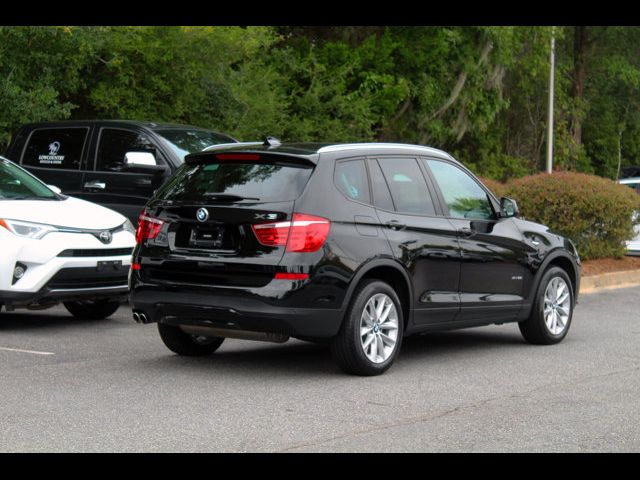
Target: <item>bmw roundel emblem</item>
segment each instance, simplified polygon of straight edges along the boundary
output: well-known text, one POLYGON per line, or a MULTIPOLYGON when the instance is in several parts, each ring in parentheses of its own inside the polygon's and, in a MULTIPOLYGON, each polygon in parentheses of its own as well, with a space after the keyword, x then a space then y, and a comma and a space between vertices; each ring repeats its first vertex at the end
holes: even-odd
POLYGON ((205 208, 201 208, 197 210, 196 215, 197 220, 201 222, 205 222, 209 217, 209 213, 207 209, 205 208))

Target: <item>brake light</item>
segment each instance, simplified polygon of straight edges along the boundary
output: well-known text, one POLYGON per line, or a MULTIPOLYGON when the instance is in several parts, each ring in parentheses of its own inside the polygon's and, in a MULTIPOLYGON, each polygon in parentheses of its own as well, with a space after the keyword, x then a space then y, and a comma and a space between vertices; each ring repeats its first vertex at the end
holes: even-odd
POLYGON ((330 221, 324 218, 300 213, 294 213, 291 221, 253 225, 252 228, 260 244, 268 246, 286 246, 286 252, 314 252, 320 249, 326 240, 330 229, 330 221))
POLYGON ((233 161, 256 161, 260 160, 260 155, 256 154, 217 154, 216 159, 224 161, 228 160, 233 161))
POLYGON ((138 222, 138 226, 136 232, 136 241, 139 245, 145 240, 149 239, 153 239, 157 237, 164 223, 162 220, 147 215, 147 213, 145 209, 140 216, 138 222))

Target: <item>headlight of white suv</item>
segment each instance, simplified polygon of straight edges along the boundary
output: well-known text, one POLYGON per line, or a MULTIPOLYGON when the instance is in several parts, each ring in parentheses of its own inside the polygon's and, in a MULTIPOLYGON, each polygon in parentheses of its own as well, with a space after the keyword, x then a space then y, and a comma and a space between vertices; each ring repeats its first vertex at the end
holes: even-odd
POLYGON ((49 233, 58 231, 56 227, 50 225, 26 222, 8 219, 0 219, 0 225, 14 234, 18 236, 34 239, 40 239, 49 233))
POLYGON ((134 236, 136 233, 136 229, 133 225, 131 221, 127 219, 123 224, 122 226, 123 230, 132 233, 134 236))

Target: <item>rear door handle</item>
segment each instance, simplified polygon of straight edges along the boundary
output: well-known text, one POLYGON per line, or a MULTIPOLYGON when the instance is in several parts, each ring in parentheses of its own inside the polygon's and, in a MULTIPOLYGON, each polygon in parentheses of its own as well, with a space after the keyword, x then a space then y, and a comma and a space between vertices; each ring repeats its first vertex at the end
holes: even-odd
POLYGON ((91 181, 93 182, 86 182, 84 185, 84 189, 89 190, 105 190, 106 186, 106 182, 95 181, 91 181))
POLYGON ((474 230, 468 227, 463 227, 458 230, 459 233, 466 237, 470 237, 476 233, 474 230))
POLYGON ((406 225, 396 220, 392 220, 388 222, 387 221, 386 226, 393 230, 401 230, 407 227, 406 226, 406 225))

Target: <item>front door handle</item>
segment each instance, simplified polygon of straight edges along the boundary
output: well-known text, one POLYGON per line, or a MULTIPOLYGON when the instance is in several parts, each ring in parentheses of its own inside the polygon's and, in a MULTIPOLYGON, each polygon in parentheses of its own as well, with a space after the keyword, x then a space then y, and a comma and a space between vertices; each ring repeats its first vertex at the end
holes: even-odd
POLYGON ((93 182, 86 182, 84 185, 84 189, 87 190, 105 190, 106 186, 106 182, 95 181, 91 181, 93 182))
POLYGON ((386 226, 393 230, 403 230, 407 226, 396 220, 392 220, 388 222, 387 221, 386 226))

